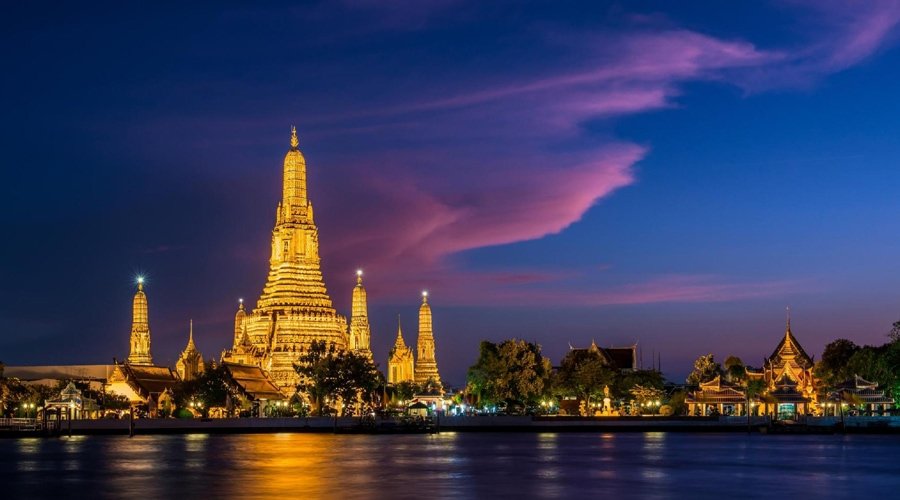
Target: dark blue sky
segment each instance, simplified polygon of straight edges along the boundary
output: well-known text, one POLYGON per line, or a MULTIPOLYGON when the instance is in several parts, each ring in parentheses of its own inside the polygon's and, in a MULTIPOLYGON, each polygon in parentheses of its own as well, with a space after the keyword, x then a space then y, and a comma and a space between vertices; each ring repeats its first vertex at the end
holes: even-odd
POLYGON ((227 348, 237 297, 254 304, 266 275, 269 241, 290 125, 297 125, 309 169, 327 286, 340 311, 348 312, 354 270, 365 268, 376 356, 382 365, 395 334, 395 315, 402 314, 408 343, 414 343, 419 290, 430 289, 440 369, 449 382, 461 383, 482 339, 523 338, 539 342, 554 362, 572 345, 641 343, 648 366, 651 352, 661 352, 664 372, 681 379, 699 353, 736 354, 757 365, 783 335, 784 306, 792 305, 794 333, 812 354, 836 337, 879 344, 900 314, 900 170, 898 1, 844 2, 598 2, 345 1, 292 6, 55 5, 32 2, 7 6, 0 22, 3 53, 0 224, 4 238, 0 278, 0 358, 8 364, 99 363, 127 355, 133 277, 147 274, 154 358, 172 363, 186 342, 188 320, 194 318, 196 344, 210 358, 227 348))

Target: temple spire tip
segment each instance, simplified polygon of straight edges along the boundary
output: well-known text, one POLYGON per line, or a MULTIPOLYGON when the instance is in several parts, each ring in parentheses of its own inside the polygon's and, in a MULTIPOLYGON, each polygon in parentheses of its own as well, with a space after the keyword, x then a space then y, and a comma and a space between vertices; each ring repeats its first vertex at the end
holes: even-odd
POLYGON ((291 128, 291 147, 294 149, 298 148, 299 144, 299 140, 297 136, 296 129, 296 127, 292 125, 291 128))

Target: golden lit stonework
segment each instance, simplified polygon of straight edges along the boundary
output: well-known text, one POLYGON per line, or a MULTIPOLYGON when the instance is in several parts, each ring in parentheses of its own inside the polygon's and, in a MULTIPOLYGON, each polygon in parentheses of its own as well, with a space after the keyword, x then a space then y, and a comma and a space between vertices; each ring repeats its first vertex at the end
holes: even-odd
POLYGON ((262 367, 280 388, 292 394, 299 380, 293 365, 314 340, 324 340, 342 350, 349 347, 347 319, 335 311, 326 289, 321 271, 318 244, 318 231, 314 221, 312 205, 307 197, 305 160, 300 150, 296 130, 292 128, 291 145, 283 161, 283 197, 276 210, 276 220, 272 235, 269 273, 256 307, 250 314, 244 314, 242 304, 236 316, 233 349, 223 355, 223 361, 248 362, 262 367))
POLYGON ((354 351, 371 358, 372 354, 370 347, 370 329, 367 312, 367 296, 366 291, 362 283, 362 270, 357 270, 357 283, 353 290, 352 297, 351 319, 349 335, 349 348, 354 351))
POLYGON ((392 384, 415 381, 414 370, 414 365, 415 361, 413 352, 406 344, 402 336, 402 331, 398 315, 398 328, 395 343, 389 354, 388 367, 388 382, 392 384))
POLYGON ((205 371, 205 364, 202 355, 196 347, 193 338, 193 325, 191 320, 190 324, 188 344, 180 356, 176 364, 176 372, 182 381, 187 381, 195 379, 205 371))
POLYGON ((130 341, 130 353, 128 359, 129 363, 137 365, 152 365, 152 360, 150 350, 150 332, 148 316, 148 303, 146 295, 143 290, 143 277, 138 277, 138 289, 133 298, 133 317, 130 341))
POLYGON ((428 292, 422 292, 422 302, 419 312, 419 329, 417 343, 417 356, 415 364, 415 381, 419 384, 424 384, 431 381, 438 385, 442 385, 438 370, 435 355, 435 344, 432 327, 432 316, 431 309, 428 303, 428 292))

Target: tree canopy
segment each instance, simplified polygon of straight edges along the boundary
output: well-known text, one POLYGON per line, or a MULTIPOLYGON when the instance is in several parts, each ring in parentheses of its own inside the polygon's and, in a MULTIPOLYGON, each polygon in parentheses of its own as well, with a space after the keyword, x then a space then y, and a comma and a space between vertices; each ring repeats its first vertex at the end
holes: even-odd
POLYGON ((305 394, 309 400, 314 412, 321 415, 328 409, 327 405, 342 401, 343 415, 349 415, 360 409, 360 405, 370 405, 376 397, 376 390, 383 385, 383 377, 372 360, 365 356, 351 351, 338 350, 334 344, 323 341, 314 341, 306 352, 301 355, 295 368, 301 379, 297 388, 299 392, 305 394))
POLYGON ((479 402, 486 405, 495 404, 500 402, 529 404, 534 402, 543 395, 548 388, 552 368, 549 359, 542 357, 540 345, 517 339, 510 339, 497 344, 483 340, 480 346, 479 357, 475 364, 468 370, 467 379, 469 390, 477 396, 479 402))
POLYGON ((707 354, 699 357, 694 363, 694 368, 687 378, 686 382, 691 385, 696 385, 700 383, 709 381, 723 374, 723 370, 720 364, 715 361, 713 354, 707 354))
POLYGON ((556 379, 559 389, 567 391, 580 397, 585 403, 585 407, 589 408, 592 399, 601 395, 605 386, 614 386, 617 376, 617 370, 609 364, 605 357, 599 350, 587 349, 575 349, 569 351, 560 364, 556 379))

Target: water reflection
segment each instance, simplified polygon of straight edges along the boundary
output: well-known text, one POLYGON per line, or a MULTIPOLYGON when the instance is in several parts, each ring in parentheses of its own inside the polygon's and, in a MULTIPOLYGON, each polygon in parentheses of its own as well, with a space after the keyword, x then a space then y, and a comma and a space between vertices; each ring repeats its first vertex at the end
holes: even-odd
POLYGON ((528 497, 590 496, 609 495, 652 498, 721 497, 724 492, 752 492, 752 496, 823 497, 841 497, 865 490, 868 495, 893 497, 900 485, 900 467, 894 459, 900 436, 770 436, 735 434, 629 434, 549 433, 537 434, 443 433, 439 435, 407 435, 387 436, 302 434, 146 436, 98 436, 81 438, 0 440, 0 482, 11 497, 43 497, 80 492, 103 492, 101 496, 156 498, 203 496, 208 498, 286 496, 310 498, 523 496, 528 497))

